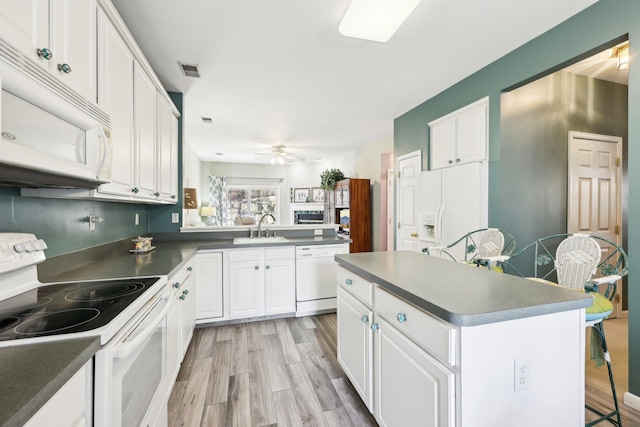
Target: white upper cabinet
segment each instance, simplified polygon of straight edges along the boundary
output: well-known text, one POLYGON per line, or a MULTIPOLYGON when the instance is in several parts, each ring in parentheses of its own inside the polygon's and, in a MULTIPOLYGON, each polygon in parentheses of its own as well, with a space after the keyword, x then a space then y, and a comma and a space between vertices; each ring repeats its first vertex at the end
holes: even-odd
POLYGON ((135 163, 136 167, 134 192, 138 197, 151 199, 156 197, 155 193, 156 173, 156 112, 157 106, 156 89, 145 71, 136 63, 134 69, 134 129, 136 150, 135 163))
POLYGON ((134 88, 134 58, 115 28, 101 10, 98 17, 99 38, 98 43, 98 67, 99 75, 98 104, 110 115, 112 130, 111 136, 112 148, 112 173, 111 182, 100 186, 98 191, 102 193, 127 196, 133 196, 132 192, 134 180, 134 136, 133 132, 134 102, 133 98, 134 88))
POLYGON ((177 168, 178 162, 177 157, 178 151, 177 147, 178 143, 177 136, 177 121, 168 102, 162 96, 157 95, 157 165, 156 188, 155 196, 161 200, 169 202, 177 202, 177 189, 178 173, 177 168))
POLYGON ((97 40, 96 21, 97 5, 95 0, 38 0, 26 1, 0 0, 0 37, 26 57, 41 65, 59 80, 84 98, 95 103, 97 82, 96 77, 97 40))
POLYGON ((429 123, 430 131, 430 169, 437 169, 487 159, 488 123, 488 98, 484 98, 476 102, 434 121, 429 123))

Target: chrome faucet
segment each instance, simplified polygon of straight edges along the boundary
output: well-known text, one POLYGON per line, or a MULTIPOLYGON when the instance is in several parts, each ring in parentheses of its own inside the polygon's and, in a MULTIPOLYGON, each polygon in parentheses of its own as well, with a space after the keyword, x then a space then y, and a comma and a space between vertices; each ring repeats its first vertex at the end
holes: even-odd
MULTIPOLYGON (((267 213, 262 216, 258 222, 257 236, 258 238, 262 236, 260 234, 261 226, 262 222, 265 217, 270 216, 273 220, 275 223, 276 219, 273 214, 269 213, 267 213)), ((266 236, 264 237, 269 237, 267 236, 266 236)))

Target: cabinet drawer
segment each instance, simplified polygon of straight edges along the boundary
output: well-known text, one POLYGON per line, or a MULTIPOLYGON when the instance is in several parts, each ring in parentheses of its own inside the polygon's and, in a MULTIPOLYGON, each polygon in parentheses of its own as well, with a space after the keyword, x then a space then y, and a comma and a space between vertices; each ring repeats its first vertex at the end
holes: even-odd
POLYGON ((228 253, 229 262, 248 261, 260 261, 260 249, 241 249, 239 250, 230 250, 228 253))
POLYGON ((279 247, 265 248, 264 250, 265 256, 265 260, 284 259, 294 259, 295 255, 295 248, 292 246, 288 246, 286 247, 279 247))
POLYGON ((337 274, 338 284, 351 293, 359 298, 369 306, 373 305, 373 284, 365 279, 346 269, 344 267, 338 266, 338 270, 337 274))
POLYGON ((375 312, 392 324, 400 331, 428 352, 452 366, 456 365, 456 328, 436 318, 376 286, 375 291, 375 312))
POLYGON ((174 274, 169 277, 168 281, 168 285, 173 289, 178 289, 182 285, 192 272, 195 269, 193 268, 195 263, 193 258, 192 258, 174 274))

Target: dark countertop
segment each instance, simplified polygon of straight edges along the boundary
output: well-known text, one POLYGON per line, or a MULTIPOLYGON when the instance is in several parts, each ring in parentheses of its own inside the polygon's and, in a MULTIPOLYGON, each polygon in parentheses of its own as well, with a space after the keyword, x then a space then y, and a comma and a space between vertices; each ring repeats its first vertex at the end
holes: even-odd
MULTIPOLYGON (((134 254, 129 252, 130 246, 129 242, 125 241, 126 247, 117 247, 107 254, 94 257, 77 268, 66 268, 59 272, 51 274, 44 274, 39 270, 40 280, 44 282, 65 281, 89 279, 105 279, 117 277, 134 277, 164 275, 170 275, 175 269, 179 268, 199 250, 245 249, 269 246, 300 246, 349 243, 351 241, 337 236, 310 236, 308 237, 287 237, 289 241, 263 244, 234 244, 232 239, 205 240, 153 241, 154 250, 141 254, 134 254)), ((71 262, 76 262, 77 256, 62 256, 57 258, 70 258, 67 260, 60 260, 60 263, 71 262)), ((254 238, 259 242, 260 238, 254 238)))
POLYGON ((22 426, 81 368, 89 361, 100 347, 99 338, 83 338, 81 339, 60 341, 47 343, 8 347, 0 349, 0 377, 1 381, 0 416, 0 426, 22 426))
POLYGON ((340 265, 449 323, 460 326, 473 326, 589 307, 592 303, 592 298, 586 294, 476 267, 409 251, 395 251, 336 255, 335 259, 340 265))
MULTIPOLYGON (((204 240, 153 240, 155 249, 149 253, 137 254, 130 253, 131 243, 129 239, 114 244, 104 245, 108 249, 87 250, 52 258, 39 267, 39 279, 43 282, 48 282, 168 275, 188 261, 199 250, 212 250, 235 249, 271 246, 342 244, 351 242, 339 236, 308 236, 304 237, 288 237, 288 242, 234 245, 232 239, 204 240)), ((0 426, 21 426, 37 412, 95 353, 100 347, 98 338, 91 338, 0 348, 0 426)), ((191 234, 192 239, 199 237, 191 234)))

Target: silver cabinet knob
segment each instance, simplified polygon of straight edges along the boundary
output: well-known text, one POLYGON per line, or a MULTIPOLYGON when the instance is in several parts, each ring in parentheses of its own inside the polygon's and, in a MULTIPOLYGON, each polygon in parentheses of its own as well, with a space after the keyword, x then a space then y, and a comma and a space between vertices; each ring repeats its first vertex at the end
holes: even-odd
POLYGON ((259 268, 259 267, 257 264, 254 268, 256 269, 254 270, 258 270, 259 268))
POLYGON ((43 49, 38 48, 37 51, 38 56, 46 60, 50 60, 52 57, 53 56, 51 51, 50 50, 46 48, 41 48, 43 49))
POLYGON ((71 68, 68 64, 64 63, 62 64, 58 64, 58 70, 63 73, 66 74, 67 74, 71 73, 72 69, 71 68))

